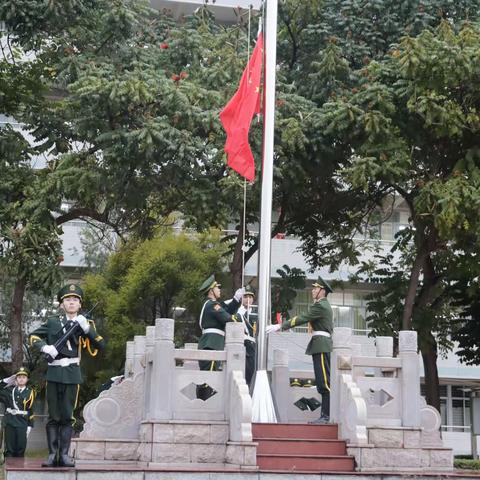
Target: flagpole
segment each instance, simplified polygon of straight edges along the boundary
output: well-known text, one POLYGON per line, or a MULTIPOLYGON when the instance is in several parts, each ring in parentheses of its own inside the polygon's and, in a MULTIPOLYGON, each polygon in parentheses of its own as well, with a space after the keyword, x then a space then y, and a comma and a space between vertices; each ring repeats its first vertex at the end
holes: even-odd
POLYGON ((277 17, 278 0, 266 0, 265 32, 265 89, 263 157, 261 203, 259 258, 258 276, 259 280, 258 297, 258 336, 257 340, 258 356, 258 370, 256 376, 253 397, 253 421, 260 422, 276 422, 275 412, 266 370, 267 366, 266 325, 271 323, 270 318, 270 298, 271 252, 271 234, 273 183, 274 131, 275 97, 277 17))

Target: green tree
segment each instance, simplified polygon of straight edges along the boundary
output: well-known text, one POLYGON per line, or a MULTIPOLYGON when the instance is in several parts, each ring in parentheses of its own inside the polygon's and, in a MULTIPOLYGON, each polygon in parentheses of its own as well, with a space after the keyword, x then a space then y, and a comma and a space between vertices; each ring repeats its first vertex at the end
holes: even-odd
MULTIPOLYGON (((342 144, 352 152, 343 159, 346 163, 342 176, 346 186, 402 199, 408 207, 410 215, 409 226, 398 235, 396 247, 402 253, 402 263, 395 267, 388 267, 388 258, 380 258, 380 271, 373 265, 365 265, 363 271, 385 278, 384 288, 379 295, 385 297, 371 307, 378 307, 375 314, 390 322, 392 331, 415 328, 419 333, 419 344, 424 362, 428 402, 439 408, 438 377, 436 365, 438 339, 445 346, 449 345, 445 333, 449 317, 446 313, 450 297, 447 273, 458 260, 460 252, 477 250, 479 243, 478 209, 480 205, 478 123, 479 96, 476 59, 479 53, 479 29, 472 24, 465 24, 458 33, 445 20, 434 31, 426 30, 417 37, 405 37, 380 61, 373 61, 354 73, 358 80, 357 87, 343 93, 342 97, 323 105, 322 130, 337 144, 342 144)), ((366 214, 368 205, 359 205, 350 215, 366 214)))
POLYGON ((305 289, 305 272, 297 268, 291 268, 287 265, 282 265, 284 266, 276 271, 279 277, 272 280, 272 318, 275 313, 280 313, 283 319, 289 318, 289 311, 291 310, 298 291, 305 289))
POLYGON ((128 242, 109 258, 106 269, 101 273, 89 274, 84 279, 87 309, 97 304, 93 315, 100 320, 108 346, 105 355, 104 369, 99 368, 98 362, 90 374, 96 378, 91 385, 119 372, 125 362, 125 343, 137 334, 145 334, 146 325, 154 325, 156 317, 175 318, 175 340, 180 346, 185 342, 199 340, 198 318, 202 300, 198 293, 199 286, 210 273, 221 271, 224 264, 225 247, 220 241, 220 233, 212 231, 201 235, 176 234, 171 232, 158 234, 149 240, 128 242), (179 307, 186 311, 178 315, 179 307))

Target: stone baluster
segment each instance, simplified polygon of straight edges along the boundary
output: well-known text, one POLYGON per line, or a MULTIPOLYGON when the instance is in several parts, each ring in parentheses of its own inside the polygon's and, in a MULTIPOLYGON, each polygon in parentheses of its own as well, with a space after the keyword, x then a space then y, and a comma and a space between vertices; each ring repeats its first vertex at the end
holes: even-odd
POLYGON ((144 371, 145 365, 146 341, 146 337, 142 335, 135 335, 134 338, 134 345, 133 368, 134 375, 135 375, 144 371))
POLYGON ((339 423, 341 419, 340 404, 340 374, 343 372, 339 368, 340 364, 344 370, 346 357, 350 357, 350 365, 351 363, 351 351, 352 329, 344 327, 338 327, 334 329, 333 336, 333 349, 331 357, 330 384, 331 388, 330 397, 330 415, 331 421, 339 423))
POLYGON ((155 420, 170 420, 173 416, 173 393, 175 368, 174 345, 174 320, 166 318, 158 318, 155 322, 155 336, 153 350, 152 387, 150 397, 150 419, 155 420))
MULTIPOLYGON (((363 355, 362 349, 362 345, 357 343, 352 343, 351 346, 351 352, 352 358, 355 357, 359 357, 363 355)), ((352 378, 361 377, 365 375, 365 368, 363 367, 359 367, 354 365, 352 360, 352 378)))
MULTIPOLYGON (((376 356, 382 358, 389 358, 393 357, 393 337, 383 336, 378 336, 375 340, 376 352, 376 356)), ((382 390, 375 392, 375 403, 379 405, 385 404, 388 400, 388 395, 382 390)), ((377 368, 375 376, 383 377, 392 376, 395 369, 389 368, 377 368)))
POLYGON ((127 341, 126 344, 126 357, 124 370, 124 374, 125 378, 128 378, 133 377, 133 368, 134 346, 134 342, 132 341, 127 341))
POLYGON ((226 372, 225 379, 225 413, 227 420, 229 416, 229 396, 230 394, 228 386, 230 383, 231 373, 234 371, 241 371, 244 378, 245 374, 245 358, 244 335, 244 330, 243 323, 237 322, 228 322, 226 326, 225 349, 226 353, 226 365, 224 368, 226 372))
POLYGON ((152 377, 153 361, 153 350, 155 335, 155 326, 148 326, 146 329, 146 345, 145 362, 144 401, 144 405, 145 419, 148 419, 150 416, 150 403, 152 383, 151 381, 152 377))
MULTIPOLYGON (((185 369, 192 370, 199 370, 199 365, 197 360, 184 360, 183 362, 183 366, 185 369)), ((197 350, 198 348, 198 344, 196 343, 185 343, 183 347, 187 350, 197 350)))
POLYGON ((283 423, 288 423, 288 408, 291 397, 290 392, 290 376, 288 362, 288 350, 280 350, 274 349, 273 354, 272 381, 272 393, 276 403, 278 418, 279 421, 283 423))
POLYGON ((402 426, 407 427, 419 427, 421 423, 420 412, 420 383, 419 360, 417 352, 417 331, 399 331, 399 356, 402 360, 402 367, 400 373, 400 381, 402 400, 402 426))

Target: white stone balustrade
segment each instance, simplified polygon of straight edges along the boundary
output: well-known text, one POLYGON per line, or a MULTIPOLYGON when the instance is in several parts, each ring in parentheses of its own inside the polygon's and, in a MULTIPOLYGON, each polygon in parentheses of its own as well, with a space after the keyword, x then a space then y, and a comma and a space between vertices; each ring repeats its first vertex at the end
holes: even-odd
MULTIPOLYGON (((355 456, 358 469, 365 471, 378 469, 393 470, 398 467, 404 469, 428 471, 451 469, 453 464, 452 451, 443 447, 440 435, 440 414, 435 408, 426 405, 420 394, 420 378, 417 348, 417 333, 413 331, 399 331, 399 352, 397 357, 393 357, 393 337, 376 337, 376 356, 363 356, 360 346, 352 343, 352 330, 348 328, 335 328, 333 336, 333 351, 331 355, 331 407, 330 415, 332 422, 338 424, 340 438, 349 441, 349 453, 355 456)), ((309 398, 316 396, 321 402, 321 396, 309 389, 290 386, 290 378, 314 379, 313 371, 291 371, 288 367, 288 355, 282 351, 274 351, 272 374, 272 388, 277 405, 278 414, 281 422, 302 422, 318 417, 320 409, 313 412, 297 408, 295 404, 301 398, 309 398)))
POLYGON ((146 336, 138 335, 126 344, 125 378, 123 382, 112 387, 87 404, 84 409, 85 425, 79 439, 74 441, 74 453, 78 460, 109 460, 122 452, 121 460, 141 461, 157 465, 169 464, 218 463, 252 467, 256 466, 256 444, 252 443, 251 415, 252 411, 251 398, 244 378, 245 356, 243 324, 237 323, 226 324, 225 351, 196 350, 196 345, 189 345, 190 348, 174 349, 174 320, 166 318, 156 319, 155 327, 147 327, 146 336), (222 362, 222 369, 218 371, 202 371, 198 369, 198 360, 222 362), (209 386, 213 395, 205 399, 197 398, 197 389, 205 384, 209 386))

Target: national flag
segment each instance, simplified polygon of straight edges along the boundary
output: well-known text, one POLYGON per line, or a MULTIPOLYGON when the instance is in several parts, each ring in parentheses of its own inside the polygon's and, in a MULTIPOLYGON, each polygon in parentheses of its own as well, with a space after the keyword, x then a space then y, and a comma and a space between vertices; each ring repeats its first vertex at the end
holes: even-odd
POLYGON ((227 138, 224 149, 227 154, 227 164, 233 169, 248 180, 253 181, 255 177, 255 163, 248 140, 249 130, 254 113, 260 113, 260 89, 263 53, 263 35, 260 33, 248 64, 243 74, 237 91, 220 114, 220 119, 227 134, 227 138))

